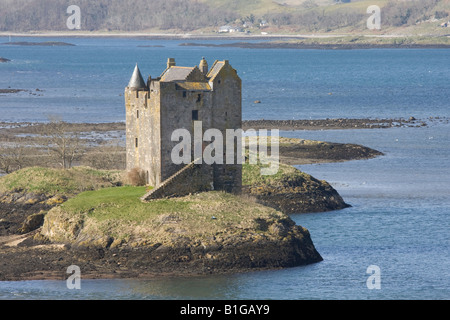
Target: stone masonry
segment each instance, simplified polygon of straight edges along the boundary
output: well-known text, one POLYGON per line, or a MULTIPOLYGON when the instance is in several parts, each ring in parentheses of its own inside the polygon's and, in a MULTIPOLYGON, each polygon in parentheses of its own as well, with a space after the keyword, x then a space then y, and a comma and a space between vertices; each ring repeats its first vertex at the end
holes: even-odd
MULTIPOLYGON (((154 79, 149 76, 145 83, 137 64, 128 85, 125 89, 127 170, 137 168, 145 173, 147 184, 158 188, 167 179, 173 176, 184 167, 191 164, 174 164, 171 158, 172 150, 180 141, 171 141, 172 133, 177 129, 187 129, 194 138, 194 122, 201 121, 202 127, 202 133, 209 129, 217 129, 222 132, 225 146, 226 129, 240 129, 242 125, 241 88, 241 80, 227 60, 215 61, 210 70, 205 59, 201 59, 199 66, 189 67, 176 66, 174 58, 168 58, 167 67, 160 76, 154 79)), ((242 167, 235 160, 234 164, 200 164, 211 168, 201 170, 204 184, 215 190, 223 190, 229 192, 240 192, 242 181, 242 167)), ((183 175, 183 181, 178 177, 176 182, 191 185, 189 193, 195 192, 196 184, 191 183, 189 176, 183 175)), ((192 159, 194 159, 194 139, 192 139, 192 159)), ((181 190, 186 188, 179 187, 181 196, 181 190)))

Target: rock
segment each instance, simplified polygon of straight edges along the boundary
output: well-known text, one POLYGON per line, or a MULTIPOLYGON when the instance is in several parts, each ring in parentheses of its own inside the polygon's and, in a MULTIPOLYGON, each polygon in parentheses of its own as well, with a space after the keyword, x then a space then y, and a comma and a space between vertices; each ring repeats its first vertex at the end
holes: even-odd
POLYGON ((299 177, 281 185, 273 186, 268 185, 252 186, 243 186, 242 192, 255 197, 257 202, 278 210, 286 214, 318 212, 323 212, 342 209, 350 207, 333 187, 325 181, 320 181, 312 177, 306 180, 299 177))
POLYGON ((27 217, 20 228, 17 230, 21 233, 27 233, 37 229, 42 226, 46 212, 47 211, 40 211, 39 213, 33 214, 27 217))
POLYGON ((409 116, 409 121, 414 121, 417 119, 415 117, 411 116, 410 118, 409 116))
POLYGON ((254 103, 257 104, 261 103, 261 101, 259 100, 255 100, 254 103))
POLYGON ((12 60, 10 60, 6 58, 0 57, 0 63, 3 63, 11 61, 12 60))

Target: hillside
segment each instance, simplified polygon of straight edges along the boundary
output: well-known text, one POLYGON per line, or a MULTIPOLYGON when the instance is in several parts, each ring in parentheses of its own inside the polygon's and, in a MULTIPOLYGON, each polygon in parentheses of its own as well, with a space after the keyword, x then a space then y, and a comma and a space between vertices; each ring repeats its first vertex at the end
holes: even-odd
MULTIPOLYGON (((93 1, 81 0, 76 4, 80 7, 81 28, 80 32, 148 32, 210 34, 216 34, 221 26, 228 25, 233 27, 234 34, 258 34, 262 32, 270 34, 316 33, 327 33, 410 34, 448 34, 449 29, 440 26, 450 19, 450 0, 419 0, 403 1, 381 0, 254 0, 138 0, 134 1, 104 0, 93 1), (370 5, 378 5, 382 11, 381 30, 368 30, 366 22, 370 15, 365 12, 370 5)), ((66 10, 72 3, 67 0, 5 0, 0 3, 0 32, 61 31, 69 31, 66 22, 70 15, 66 10)))

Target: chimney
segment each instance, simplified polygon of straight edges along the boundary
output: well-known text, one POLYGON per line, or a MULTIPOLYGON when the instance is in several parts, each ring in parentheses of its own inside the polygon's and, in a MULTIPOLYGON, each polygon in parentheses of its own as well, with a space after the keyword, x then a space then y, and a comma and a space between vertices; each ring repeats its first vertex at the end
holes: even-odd
POLYGON ((206 76, 208 72, 208 64, 205 58, 203 56, 200 62, 199 67, 199 68, 202 73, 206 76))
POLYGON ((167 68, 169 68, 176 65, 175 60, 174 58, 168 58, 167 63, 167 68))

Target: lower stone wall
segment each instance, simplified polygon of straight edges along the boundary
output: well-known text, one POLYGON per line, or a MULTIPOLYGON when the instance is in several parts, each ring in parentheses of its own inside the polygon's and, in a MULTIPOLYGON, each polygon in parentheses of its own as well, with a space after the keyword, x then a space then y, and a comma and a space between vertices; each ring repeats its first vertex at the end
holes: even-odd
POLYGON ((213 173, 212 166, 208 165, 195 164, 192 162, 164 181, 157 187, 150 191, 141 198, 142 201, 148 201, 156 199, 184 196, 193 193, 206 191, 210 191, 214 189, 213 180, 213 173))

